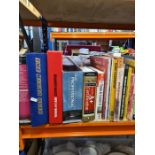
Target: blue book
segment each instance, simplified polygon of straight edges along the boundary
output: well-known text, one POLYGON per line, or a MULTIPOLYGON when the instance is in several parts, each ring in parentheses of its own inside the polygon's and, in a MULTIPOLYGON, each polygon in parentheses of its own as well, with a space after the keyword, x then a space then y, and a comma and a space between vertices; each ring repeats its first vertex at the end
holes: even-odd
POLYGON ((83 73, 80 69, 76 69, 76 67, 75 66, 73 70, 64 70, 63 73, 63 123, 66 123, 77 122, 81 121, 82 117, 82 112, 83 94, 83 73))
POLYGON ((49 123, 48 122, 48 101, 47 82, 47 63, 46 54, 44 53, 27 53, 26 58, 27 67, 28 73, 29 93, 30 99, 30 106, 31 120, 32 126, 37 126, 45 124, 49 123))

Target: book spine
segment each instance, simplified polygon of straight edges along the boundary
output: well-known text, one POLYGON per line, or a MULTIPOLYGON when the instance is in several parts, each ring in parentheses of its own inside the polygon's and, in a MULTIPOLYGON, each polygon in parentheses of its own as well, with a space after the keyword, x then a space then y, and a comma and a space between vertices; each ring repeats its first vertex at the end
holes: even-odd
POLYGON ((103 118, 106 120, 108 120, 108 113, 109 107, 110 93, 110 88, 111 74, 111 59, 109 59, 108 67, 107 72, 107 81, 106 79, 107 83, 106 87, 107 85, 105 92, 106 90, 106 97, 104 97, 105 99, 105 110, 103 110, 103 115, 104 113, 103 117, 104 116, 103 118))
POLYGON ((131 80, 130 89, 129 100, 128 107, 127 118, 128 120, 132 120, 133 114, 133 104, 134 90, 134 85, 135 79, 134 72, 131 76, 131 80))
POLYGON ((66 122, 72 121, 72 122, 83 119, 82 118, 82 89, 81 89, 83 86, 83 75, 82 71, 68 71, 70 72, 64 71, 63 74, 63 121, 68 121, 66 122))
POLYGON ((62 123, 62 53, 58 51, 48 51, 47 53, 48 77, 48 88, 49 106, 49 123, 51 124, 55 124, 62 123))
POLYGON ((128 73, 129 65, 125 64, 125 68, 123 82, 122 95, 121 105, 120 112, 120 120, 122 120, 123 119, 124 111, 125 100, 126 90, 128 75, 128 73))
POLYGON ((102 116, 104 120, 105 118, 105 121, 108 117, 108 112, 109 96, 109 90, 110 86, 109 82, 110 84, 109 80, 111 67, 111 59, 109 59, 109 60, 102 57, 103 58, 96 57, 92 57, 90 58, 91 60, 91 65, 96 68, 102 71, 104 71, 105 74, 104 79, 105 77, 104 87, 103 96, 102 111, 102 116))
POLYGON ((116 86, 115 101, 114 117, 114 121, 119 121, 119 120, 120 114, 119 116, 120 111, 120 107, 122 95, 122 88, 123 82, 124 68, 123 61, 122 57, 119 61, 118 59, 117 70, 117 75, 116 86))
POLYGON ((111 83, 110 94, 110 98, 109 113, 109 120, 112 121, 114 120, 114 112, 115 98, 116 85, 116 81, 117 69, 117 60, 116 59, 112 59, 112 63, 111 76, 111 83))
POLYGON ((125 101, 124 110, 123 120, 125 120, 126 122, 127 118, 128 107, 129 99, 130 88, 131 80, 132 69, 129 65, 128 76, 128 77, 126 89, 125 101))
POLYGON ((102 120, 102 109, 103 97, 104 83, 104 73, 98 73, 98 75, 97 79, 98 77, 97 81, 98 79, 97 84, 96 99, 95 116, 95 120, 97 120, 95 121, 102 120))
POLYGON ((83 106, 82 119, 84 122, 87 121, 91 121, 95 119, 95 110, 96 94, 96 85, 97 77, 95 73, 93 76, 91 72, 89 76, 89 73, 84 73, 84 80, 83 95, 83 106))
POLYGON ((30 109, 29 94, 28 85, 27 70, 26 64, 19 64, 19 118, 22 119, 26 119, 30 118, 30 109))
POLYGON ((133 101, 133 115, 132 119, 135 120, 135 90, 134 88, 133 101))
POLYGON ((31 116, 31 120, 32 126, 36 126, 46 124, 48 123, 48 103, 47 84, 47 71, 46 54, 42 53, 28 53, 26 57, 27 66, 28 72, 29 92, 30 100, 31 116))

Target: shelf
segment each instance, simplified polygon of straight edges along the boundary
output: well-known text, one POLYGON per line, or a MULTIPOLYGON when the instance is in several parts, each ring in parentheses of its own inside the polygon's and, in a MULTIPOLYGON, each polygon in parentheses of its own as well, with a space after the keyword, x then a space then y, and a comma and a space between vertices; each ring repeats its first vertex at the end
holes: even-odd
POLYGON ((48 21, 48 25, 54 27, 60 26, 61 27, 93 28, 110 29, 127 29, 125 30, 134 29, 135 27, 135 1, 133 0, 95 0, 97 1, 91 0, 85 0, 81 1, 77 0, 65 0, 67 1, 60 0, 56 1, 46 0, 47 1, 41 0, 31 0, 27 1, 23 0, 20 0, 19 9, 20 14, 23 20, 24 20, 24 24, 34 26, 40 24, 37 19, 40 14, 48 21))
POLYGON ((85 39, 89 40, 94 39, 96 40, 100 39, 98 40, 105 39, 126 39, 135 38, 135 33, 133 32, 87 32, 89 33, 85 32, 51 32, 50 35, 50 40, 52 41, 54 39, 60 40, 75 39, 81 40, 82 39, 87 40, 85 39))
POLYGON ((20 128, 20 149, 22 150, 24 147, 24 139, 39 138, 47 138, 52 137, 50 138, 68 137, 72 137, 91 136, 105 136, 124 135, 134 135, 135 133, 135 122, 133 121, 129 121, 131 122, 99 122, 81 123, 64 124, 60 125, 47 125, 36 127, 32 127, 29 125, 21 125, 20 128))

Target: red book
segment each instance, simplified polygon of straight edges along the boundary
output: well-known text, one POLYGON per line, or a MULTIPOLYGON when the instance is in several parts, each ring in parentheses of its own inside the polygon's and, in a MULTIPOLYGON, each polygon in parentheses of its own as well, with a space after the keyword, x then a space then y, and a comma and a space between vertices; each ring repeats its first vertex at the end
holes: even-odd
POLYGON ((134 89, 135 85, 135 74, 133 73, 131 77, 131 81, 130 90, 129 99, 128 110, 128 114, 127 115, 129 116, 127 116, 129 120, 132 120, 133 112, 133 101, 134 95, 134 91, 135 87, 134 89))
POLYGON ((47 61, 48 79, 48 88, 49 106, 49 123, 52 124, 58 123, 62 123, 63 118, 62 113, 62 68, 62 52, 56 51, 48 51, 47 54, 47 61))
POLYGON ((93 56, 89 59, 91 60, 91 65, 96 68, 102 71, 104 71, 105 75, 104 73, 105 85, 103 95, 103 102, 102 106, 103 116, 102 114, 103 119, 107 120, 106 119, 108 118, 108 114, 109 98, 109 89, 110 73, 111 59, 108 57, 103 56, 101 57, 93 56))

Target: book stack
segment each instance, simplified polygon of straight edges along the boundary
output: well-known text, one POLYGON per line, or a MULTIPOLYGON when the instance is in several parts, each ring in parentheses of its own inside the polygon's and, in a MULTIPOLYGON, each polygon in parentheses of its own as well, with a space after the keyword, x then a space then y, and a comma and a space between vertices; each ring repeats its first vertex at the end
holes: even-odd
POLYGON ((72 57, 63 56, 61 51, 49 51, 46 53, 29 53, 26 55, 26 59, 28 78, 29 91, 30 109, 31 122, 32 126, 36 126, 44 124, 56 124, 77 122, 81 121, 85 122, 92 121, 130 121, 135 119, 135 61, 133 57, 129 56, 115 56, 108 54, 101 56, 90 56, 90 66, 80 66, 71 59, 72 57))

